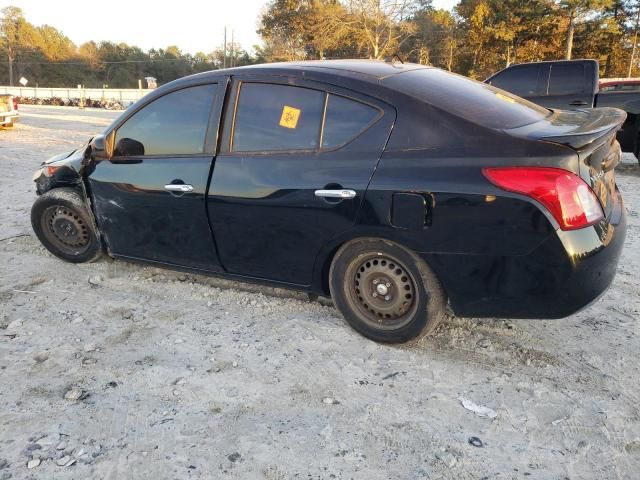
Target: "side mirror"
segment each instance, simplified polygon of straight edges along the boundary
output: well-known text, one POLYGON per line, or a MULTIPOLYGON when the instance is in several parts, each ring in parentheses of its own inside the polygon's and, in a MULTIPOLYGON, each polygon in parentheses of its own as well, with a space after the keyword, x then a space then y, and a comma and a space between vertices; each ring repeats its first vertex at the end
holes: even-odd
POLYGON ((106 137, 103 135, 97 135, 92 139, 90 144, 91 150, 91 156, 92 160, 96 161, 105 160, 109 159, 111 155, 108 148, 108 143, 106 137))

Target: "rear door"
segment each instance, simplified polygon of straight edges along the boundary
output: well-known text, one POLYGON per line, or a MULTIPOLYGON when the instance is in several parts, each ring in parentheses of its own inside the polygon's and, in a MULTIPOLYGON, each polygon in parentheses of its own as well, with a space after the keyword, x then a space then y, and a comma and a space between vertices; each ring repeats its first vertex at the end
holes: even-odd
POLYGON ((114 255, 210 271, 221 271, 207 218, 205 198, 208 180, 215 153, 215 147, 221 107, 224 95, 224 85, 207 83, 174 90, 150 102, 132 114, 115 132, 115 152, 111 159, 99 162, 88 176, 97 222, 109 249, 114 255))
POLYGON ((368 184, 389 136, 395 117, 395 109, 366 96, 339 88, 294 78, 242 76, 235 78, 224 126, 221 149, 217 156, 208 195, 208 212, 222 265, 230 273, 302 285, 310 285, 315 257, 328 242, 353 226, 368 184))
POLYGON ((547 95, 539 104, 552 108, 565 109, 569 109, 590 108, 594 107, 595 95, 597 81, 597 73, 593 62, 579 62, 563 62, 551 63, 547 95))

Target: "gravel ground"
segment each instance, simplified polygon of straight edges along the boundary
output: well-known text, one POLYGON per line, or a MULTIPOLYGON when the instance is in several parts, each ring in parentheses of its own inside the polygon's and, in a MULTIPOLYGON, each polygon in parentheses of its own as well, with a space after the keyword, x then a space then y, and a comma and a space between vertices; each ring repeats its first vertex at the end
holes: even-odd
POLYGON ((449 319, 431 337, 408 346, 378 345, 351 331, 328 301, 311 302, 299 294, 109 260, 83 265, 67 264, 47 253, 31 231, 28 212, 35 197, 31 174, 43 159, 76 146, 108 124, 118 113, 70 108, 21 106, 22 120, 13 130, 0 131, 0 311, 0 479, 242 478, 491 479, 637 479, 640 466, 639 318, 640 304, 640 169, 630 155, 617 174, 629 213, 627 244, 612 288, 593 306, 564 320, 544 321, 449 319))

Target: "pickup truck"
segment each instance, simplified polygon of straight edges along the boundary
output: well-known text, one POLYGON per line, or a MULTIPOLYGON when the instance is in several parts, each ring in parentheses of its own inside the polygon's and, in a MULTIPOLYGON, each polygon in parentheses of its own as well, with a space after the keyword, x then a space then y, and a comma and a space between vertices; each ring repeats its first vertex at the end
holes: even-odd
POLYGON ((16 99, 12 95, 4 94, 0 94, 0 127, 12 127, 15 121, 17 121, 19 115, 18 112, 18 104, 16 99))
POLYGON ((597 60, 564 60, 514 64, 502 70, 485 80, 484 82, 510 92, 547 108, 569 110, 603 107, 615 107, 627 112, 627 118, 617 137, 623 151, 632 152, 640 158, 640 91, 632 91, 599 89, 599 66, 597 60))

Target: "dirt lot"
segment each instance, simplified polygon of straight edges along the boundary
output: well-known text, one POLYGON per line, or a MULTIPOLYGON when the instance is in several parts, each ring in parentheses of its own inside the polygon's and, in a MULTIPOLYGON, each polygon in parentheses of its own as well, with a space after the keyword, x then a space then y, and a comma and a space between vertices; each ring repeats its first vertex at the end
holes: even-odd
POLYGON ((434 336, 411 346, 394 347, 375 344, 351 331, 328 301, 312 303, 299 294, 107 260, 85 265, 66 264, 46 252, 31 232, 29 210, 35 194, 30 175, 44 158, 72 148, 108 124, 117 114, 112 112, 24 106, 22 122, 11 131, 0 131, 0 318, 0 479, 246 478, 483 479, 637 479, 640 466, 640 329, 640 170, 629 156, 617 176, 629 211, 627 243, 613 288, 593 306, 567 319, 555 321, 449 319, 434 336), (468 400, 488 409, 483 417, 464 407, 468 400))

